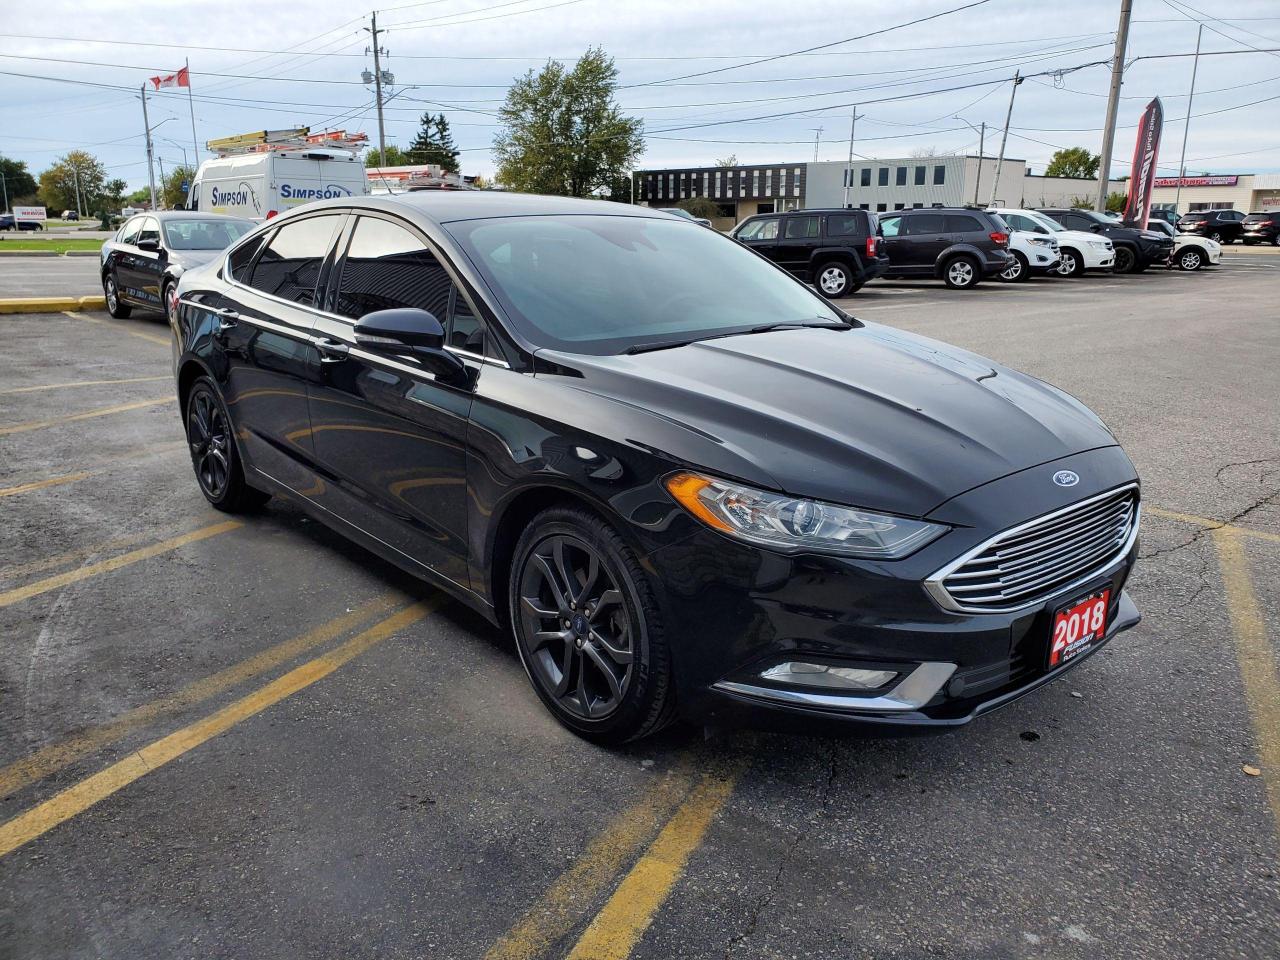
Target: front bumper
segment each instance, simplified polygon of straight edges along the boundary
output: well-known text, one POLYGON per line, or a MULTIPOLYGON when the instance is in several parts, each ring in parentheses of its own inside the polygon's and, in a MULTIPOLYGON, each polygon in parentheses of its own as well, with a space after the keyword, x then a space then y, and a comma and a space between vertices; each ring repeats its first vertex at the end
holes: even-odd
MULTIPOLYGON (((646 567, 660 579, 682 715, 710 725, 747 725, 806 731, 852 729, 890 734, 956 728, 1057 678, 1141 618, 1124 588, 1139 552, 1137 538, 1090 575, 1023 608, 1007 612, 968 613, 943 609, 925 590, 924 580, 995 532, 1085 498, 1038 481, 1045 464, 1031 477, 1015 474, 955 498, 930 516, 955 525, 952 531, 903 561, 879 562, 815 556, 786 556, 730 541, 704 528, 646 557, 646 567), (1048 668, 1048 649, 1055 610, 1103 586, 1112 591, 1105 640, 1063 666, 1048 668), (785 684, 761 676, 785 660, 896 674, 885 686, 863 692, 785 684), (1009 518, 986 527, 976 520, 993 515, 1009 518)), ((1053 464, 1093 478, 1093 488, 1105 490, 1135 481, 1131 465, 1118 446, 1066 458, 1053 464)))

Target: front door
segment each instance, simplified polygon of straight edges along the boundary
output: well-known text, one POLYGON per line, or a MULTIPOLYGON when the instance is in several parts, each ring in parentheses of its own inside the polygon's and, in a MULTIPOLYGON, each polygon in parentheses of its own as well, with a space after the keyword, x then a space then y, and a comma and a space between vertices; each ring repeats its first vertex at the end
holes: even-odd
POLYGON ((909 269, 912 275, 932 275, 939 256, 952 242, 952 236, 945 228, 945 220, 943 214, 929 213, 914 213, 903 217, 900 244, 903 251, 903 262, 909 269))
POLYGON ((372 311, 400 307, 422 308, 440 320, 459 355, 483 356, 484 338, 478 318, 430 243, 410 225, 388 216, 361 214, 354 224, 344 258, 339 258, 331 310, 318 319, 314 330, 320 355, 320 373, 310 390, 311 433, 324 483, 312 500, 409 558, 456 583, 468 586, 466 520, 467 499, 466 434, 471 402, 482 364, 469 360, 465 376, 445 383, 410 355, 392 359, 357 349, 353 330, 356 320, 372 311))
POLYGON ((771 217, 753 221, 745 226, 736 236, 738 240, 760 255, 771 261, 777 262, 778 256, 778 248, 780 228, 780 218, 771 217))
POLYGON ((161 302, 159 286, 160 277, 163 272, 163 252, 156 250, 143 250, 137 244, 147 241, 161 242, 159 223, 155 217, 149 216, 142 220, 140 228, 127 252, 122 256, 118 273, 118 282, 128 300, 158 308, 161 302))

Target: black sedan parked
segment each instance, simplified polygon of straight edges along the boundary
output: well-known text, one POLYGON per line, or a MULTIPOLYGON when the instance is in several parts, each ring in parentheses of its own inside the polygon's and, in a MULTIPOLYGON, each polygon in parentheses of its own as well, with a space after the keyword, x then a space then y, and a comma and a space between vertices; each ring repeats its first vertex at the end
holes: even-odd
POLYGON ((108 309, 113 317, 128 318, 134 308, 162 311, 172 320, 176 303, 177 282, 185 270, 208 262, 254 227, 253 221, 218 214, 172 211, 137 215, 124 223, 114 236, 104 242, 101 251, 100 276, 108 309))
POLYGON ((1060 675, 1140 618, 1123 588, 1136 558, 1140 486, 1132 464, 1100 419, 1063 391, 959 349, 846 316, 795 279, 718 233, 641 207, 513 194, 440 192, 317 202, 261 225, 218 260, 181 278, 175 362, 179 398, 200 491, 218 509, 249 510, 278 492, 363 546, 447 591, 511 633, 537 695, 560 722, 581 735, 610 744, 652 733, 676 715, 716 724, 767 716, 778 723, 887 729, 955 727, 1060 675))

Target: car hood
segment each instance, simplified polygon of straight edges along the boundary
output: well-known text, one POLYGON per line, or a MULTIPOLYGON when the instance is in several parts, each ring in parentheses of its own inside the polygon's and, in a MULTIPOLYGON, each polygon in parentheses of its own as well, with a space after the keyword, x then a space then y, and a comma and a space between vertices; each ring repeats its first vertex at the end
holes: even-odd
MULTIPOLYGON (((790 494, 920 517, 958 494, 1011 473, 1091 449, 1117 445, 1114 437, 1093 413, 1061 390, 944 343, 869 323, 853 330, 807 329, 728 337, 629 356, 589 356, 539 352, 561 370, 573 369, 577 389, 636 406, 726 448, 733 460, 757 472, 738 479, 763 483, 790 494)), ((681 451, 664 450, 678 460, 688 459, 681 451)))
POLYGON ((1077 244, 1086 243, 1090 241, 1105 241, 1109 239, 1106 234, 1096 234, 1088 231, 1070 230, 1059 231, 1052 234, 1058 241, 1060 245, 1067 243, 1073 243, 1077 244))
POLYGON ((169 262, 185 269, 189 269, 206 264, 221 256, 226 249, 216 249, 214 250, 191 250, 169 251, 169 262))

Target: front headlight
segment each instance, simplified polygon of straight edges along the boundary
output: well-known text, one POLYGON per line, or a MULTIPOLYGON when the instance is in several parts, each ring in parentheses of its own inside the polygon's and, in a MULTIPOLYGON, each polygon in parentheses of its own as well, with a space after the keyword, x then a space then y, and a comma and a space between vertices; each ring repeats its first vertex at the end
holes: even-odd
POLYGON ((1047 238, 1033 237, 1027 239, 1032 244, 1046 246, 1051 245, 1053 241, 1047 238))
POLYGON ((677 502, 706 525, 735 538, 788 553, 812 552, 871 559, 901 559, 933 540, 949 529, 942 525, 865 511, 813 500, 793 498, 697 474, 684 472, 671 475, 663 483, 677 502))
POLYGON ((1106 241, 1089 240, 1089 245, 1095 248, 1104 250, 1110 248, 1110 243, 1106 241))

